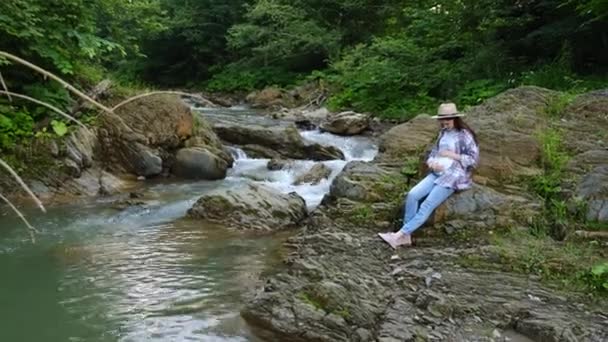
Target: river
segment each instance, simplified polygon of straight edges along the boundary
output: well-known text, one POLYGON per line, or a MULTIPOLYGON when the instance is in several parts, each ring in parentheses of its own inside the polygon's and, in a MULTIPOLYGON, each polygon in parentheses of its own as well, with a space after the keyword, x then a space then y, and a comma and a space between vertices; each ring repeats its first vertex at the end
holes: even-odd
MULTIPOLYGON (((296 191, 305 199, 310 210, 314 209, 328 191, 332 180, 349 160, 372 160, 377 152, 376 146, 364 137, 340 137, 316 131, 302 131, 302 136, 309 141, 339 147, 348 159, 323 162, 333 170, 330 178, 317 185, 291 185, 296 177, 313 165, 313 161, 298 161, 290 170, 270 171, 266 169, 267 159, 249 159, 243 151, 233 148, 236 161, 225 180, 195 182, 156 180, 145 181, 141 189, 147 204, 117 210, 112 203, 115 198, 97 198, 49 208, 45 215, 32 208, 23 209, 30 221, 40 230, 36 244, 31 243, 21 223, 3 207, 0 214, 0 341, 261 341, 239 316, 243 293, 252 289, 260 274, 280 269, 279 245, 289 233, 260 236, 229 230, 223 227, 184 219, 185 211, 205 192, 218 187, 237 187, 251 178, 283 192, 296 191)), ((240 124, 283 125, 287 123, 263 117, 250 109, 237 107, 230 109, 197 109, 197 113, 212 121, 228 121, 240 124)))

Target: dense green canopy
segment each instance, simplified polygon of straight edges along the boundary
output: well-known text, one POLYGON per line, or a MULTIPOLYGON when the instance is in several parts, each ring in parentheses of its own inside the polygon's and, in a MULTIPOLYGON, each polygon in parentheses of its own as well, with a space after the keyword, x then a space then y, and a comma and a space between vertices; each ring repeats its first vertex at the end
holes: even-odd
MULTIPOLYGON (((123 84, 146 84, 162 87, 192 87, 218 91, 245 91, 270 85, 287 86, 303 81, 322 79, 331 89, 330 106, 351 108, 386 116, 407 117, 449 98, 465 105, 473 104, 506 88, 525 83, 565 90, 607 86, 602 81, 608 66, 608 2, 601 0, 382 0, 376 1, 346 0, 4 0, 0 2, 0 50, 16 54, 59 74, 82 86, 92 84, 109 75, 123 84)), ((33 124, 50 114, 45 110, 1 99, 0 104, 0 148, 8 148, 16 139, 33 135, 33 124)), ((10 89, 62 106, 68 106, 68 94, 61 88, 1 59, 0 70, 10 89)))

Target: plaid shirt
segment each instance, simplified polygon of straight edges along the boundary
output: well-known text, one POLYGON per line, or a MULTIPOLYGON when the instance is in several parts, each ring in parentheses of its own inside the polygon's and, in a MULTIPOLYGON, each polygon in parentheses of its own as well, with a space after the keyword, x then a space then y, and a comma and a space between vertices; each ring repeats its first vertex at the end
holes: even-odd
MULTIPOLYGON (((479 160, 479 148, 472 135, 467 129, 458 131, 458 137, 456 143, 456 152, 460 154, 460 161, 457 160, 435 180, 435 184, 445 187, 451 188, 457 191, 469 189, 472 185, 472 170, 477 167, 479 160)), ((437 156, 439 143, 446 131, 443 128, 439 134, 437 142, 429 155, 429 159, 437 156)))

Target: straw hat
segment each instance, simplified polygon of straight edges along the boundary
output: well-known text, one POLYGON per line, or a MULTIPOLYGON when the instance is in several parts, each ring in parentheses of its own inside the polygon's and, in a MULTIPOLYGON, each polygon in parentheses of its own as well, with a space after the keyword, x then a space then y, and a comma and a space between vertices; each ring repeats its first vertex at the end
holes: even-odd
POLYGON ((437 119, 447 119, 466 116, 464 114, 460 114, 457 109, 456 105, 453 103, 442 103, 439 107, 436 116, 432 116, 432 118, 437 119))

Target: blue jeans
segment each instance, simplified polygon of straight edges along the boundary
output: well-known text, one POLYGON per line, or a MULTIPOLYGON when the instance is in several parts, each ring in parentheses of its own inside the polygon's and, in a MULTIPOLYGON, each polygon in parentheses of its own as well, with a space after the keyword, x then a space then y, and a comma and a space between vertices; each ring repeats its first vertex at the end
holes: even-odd
POLYGON ((407 195, 406 199, 404 219, 404 223, 401 229, 405 234, 410 234, 424 224, 434 210, 450 196, 454 193, 454 189, 444 187, 434 184, 435 181, 439 176, 432 172, 411 189, 407 195), (420 199, 426 198, 419 207, 418 206, 420 199))

